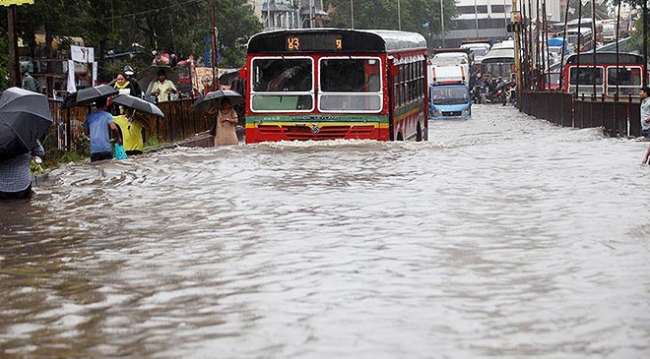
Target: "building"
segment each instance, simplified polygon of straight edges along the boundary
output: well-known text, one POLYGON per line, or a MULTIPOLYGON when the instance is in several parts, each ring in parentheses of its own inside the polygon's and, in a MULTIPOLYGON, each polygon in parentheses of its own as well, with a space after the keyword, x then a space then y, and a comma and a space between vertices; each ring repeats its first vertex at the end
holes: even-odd
MULTIPOLYGON (((512 0, 458 0, 457 7, 459 16, 451 21, 450 31, 445 36, 445 46, 450 47, 455 46, 459 46, 463 40, 474 39, 490 39, 494 41, 501 41, 514 35, 507 33, 507 24, 511 21, 512 7, 512 0)), ((559 22, 563 17, 563 12, 565 0, 549 0, 546 5, 547 20, 554 22, 559 22)), ((534 17, 538 14, 532 7, 532 16, 534 17)), ((538 0, 529 0, 536 6, 538 0)), ((539 1, 540 7, 543 1, 539 1)))
POLYGON ((323 10, 326 3, 322 0, 249 0, 249 4, 262 23, 264 31, 268 31, 298 28, 325 27, 329 25, 329 20, 327 12, 323 10))

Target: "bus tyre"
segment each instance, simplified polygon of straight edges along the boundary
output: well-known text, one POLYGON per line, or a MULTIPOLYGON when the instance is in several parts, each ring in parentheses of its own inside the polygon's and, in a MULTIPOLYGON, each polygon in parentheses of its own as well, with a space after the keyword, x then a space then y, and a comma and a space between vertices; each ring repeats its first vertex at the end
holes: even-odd
POLYGON ((396 140, 397 141, 403 141, 403 136, 401 132, 399 133, 398 134, 396 140))
POLYGON ((422 140, 422 132, 420 123, 417 124, 416 142, 421 142, 422 140))

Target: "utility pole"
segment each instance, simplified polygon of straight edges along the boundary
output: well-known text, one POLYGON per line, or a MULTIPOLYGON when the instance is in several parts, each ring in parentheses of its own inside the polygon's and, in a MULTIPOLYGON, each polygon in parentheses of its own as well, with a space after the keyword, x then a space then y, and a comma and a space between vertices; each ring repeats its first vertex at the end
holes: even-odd
POLYGON ((21 74, 18 52, 16 28, 17 20, 17 5, 10 5, 7 10, 8 18, 9 54, 10 58, 9 65, 9 86, 13 86, 22 87, 21 74))
POLYGON ((354 5, 353 0, 350 0, 351 12, 351 28, 353 29, 355 28, 354 21, 354 5))
POLYGON ((478 1, 474 0, 475 13, 476 15, 475 19, 476 35, 477 40, 479 37, 479 28, 478 15, 477 2, 478 1))
POLYGON ((644 0, 643 3, 643 84, 644 86, 648 84, 648 1, 644 0))
POLYGON ((398 9, 398 30, 402 31, 401 30, 401 7, 400 0, 397 1, 398 9))
POLYGON ((444 19, 443 0, 440 0, 441 18, 441 28, 442 44, 443 49, 445 46, 445 36, 444 19))
MULTIPOLYGON (((522 80, 521 51, 520 40, 521 42, 521 15, 517 8, 517 0, 512 0, 512 9, 511 11, 512 23, 515 28, 515 56, 516 78, 516 87, 517 103, 520 109, 522 108, 521 104, 522 94, 522 80)), ((505 12, 505 6, 504 9, 505 12)))
POLYGON ((219 80, 217 62, 218 58, 217 47, 217 41, 218 31, 216 25, 216 12, 214 2, 214 0, 210 0, 211 20, 211 44, 212 52, 211 57, 213 77, 213 90, 215 91, 219 89, 219 80))

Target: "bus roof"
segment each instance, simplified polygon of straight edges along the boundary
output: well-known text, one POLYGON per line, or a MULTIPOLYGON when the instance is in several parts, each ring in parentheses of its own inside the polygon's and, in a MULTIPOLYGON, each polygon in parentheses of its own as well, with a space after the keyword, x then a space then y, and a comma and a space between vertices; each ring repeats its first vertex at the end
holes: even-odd
POLYGON ((325 52, 366 53, 391 52, 409 50, 426 50, 427 46, 425 38, 418 33, 388 30, 361 30, 316 28, 314 29, 298 29, 282 30, 259 33, 250 38, 248 45, 248 53, 294 54, 304 52, 325 52))
MULTIPOLYGON (((593 61, 594 53, 582 53, 580 54, 573 54, 568 57, 566 63, 569 64, 577 64, 579 55, 580 64, 594 64, 594 59, 593 61)), ((615 65, 617 62, 616 52, 597 52, 595 64, 610 64, 615 65)), ((618 64, 643 64, 643 57, 639 55, 630 53, 619 53, 618 57, 619 59, 618 64)))
POLYGON ((469 55, 471 51, 467 48, 437 48, 433 49, 434 56, 438 54, 447 53, 464 53, 465 55, 469 55))
POLYGON ((514 61, 514 57, 515 53, 514 48, 492 48, 485 56, 482 61, 482 63, 499 62, 507 62, 514 61))

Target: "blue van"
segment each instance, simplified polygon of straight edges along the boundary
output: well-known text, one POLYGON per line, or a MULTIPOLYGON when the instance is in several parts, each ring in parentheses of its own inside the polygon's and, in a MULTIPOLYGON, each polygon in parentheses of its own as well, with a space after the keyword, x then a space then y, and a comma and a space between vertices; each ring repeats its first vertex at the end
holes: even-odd
POLYGON ((447 84, 435 85, 430 85, 429 94, 429 99, 430 119, 458 118, 467 119, 471 117, 471 99, 469 89, 465 84, 447 84))

